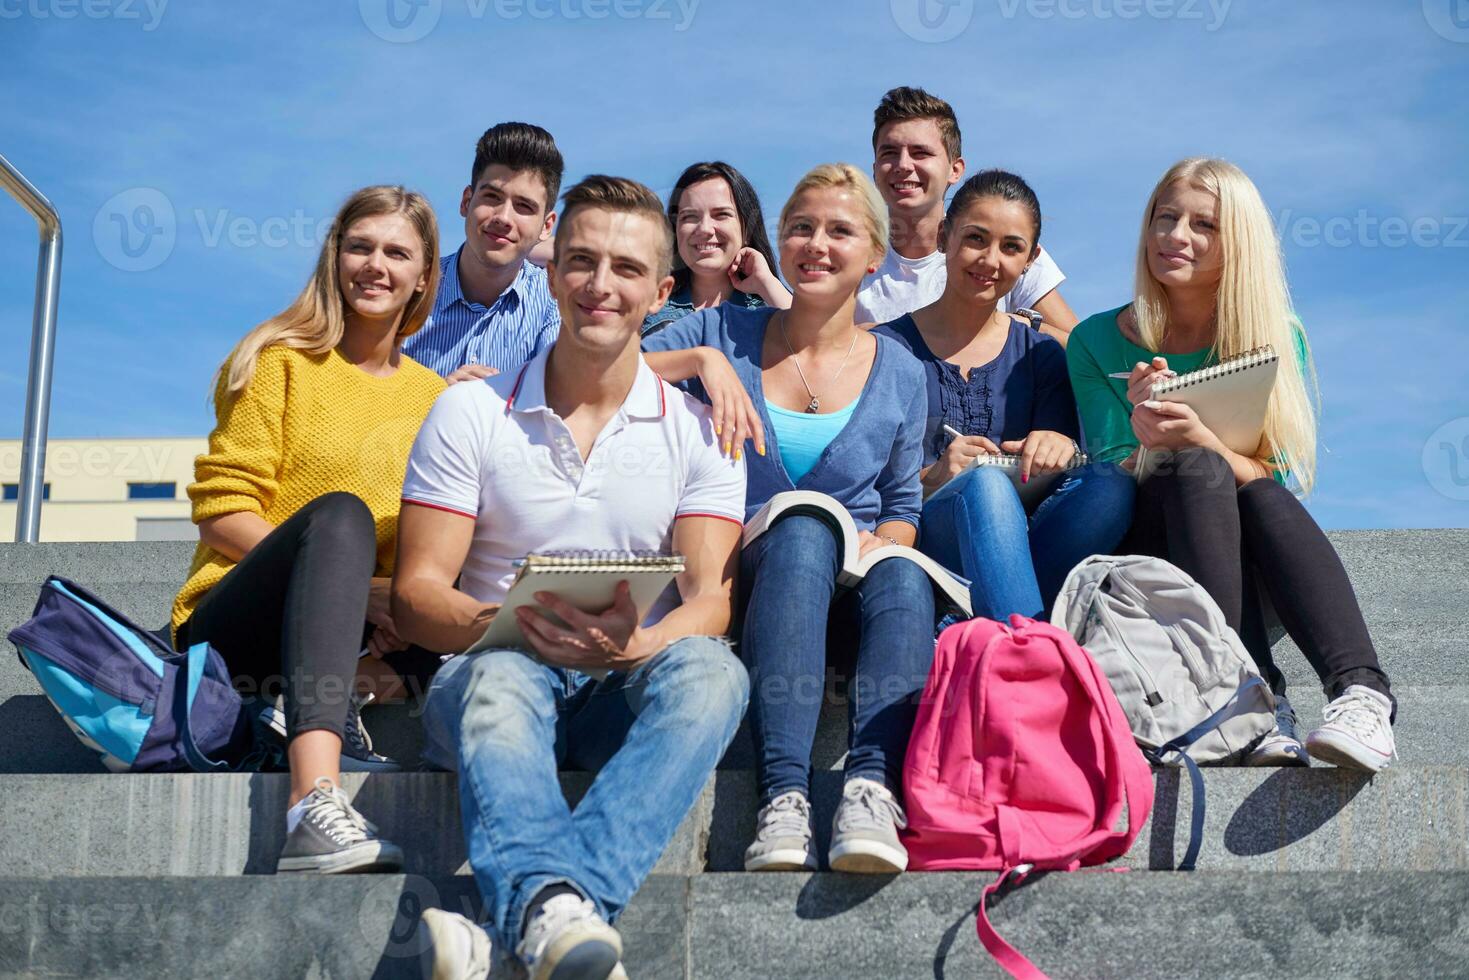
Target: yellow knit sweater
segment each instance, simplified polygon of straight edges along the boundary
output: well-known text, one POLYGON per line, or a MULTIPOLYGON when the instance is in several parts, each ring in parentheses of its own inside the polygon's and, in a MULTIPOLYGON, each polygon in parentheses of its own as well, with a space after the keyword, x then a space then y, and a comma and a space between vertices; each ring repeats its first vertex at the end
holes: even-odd
MULTIPOLYGON (((209 452, 196 459, 196 481, 188 487, 194 523, 218 515, 248 511, 278 527, 304 505, 330 491, 347 491, 363 499, 376 520, 377 576, 390 576, 394 560, 397 522, 408 456, 420 426, 445 383, 438 375, 404 356, 392 377, 379 378, 362 371, 334 350, 318 356, 275 345, 262 351, 251 384, 235 398, 224 397, 222 384, 215 397, 217 424, 209 438, 209 452)), ((187 582, 174 601, 171 622, 174 631, 187 620, 201 599, 236 563, 201 543, 197 548, 187 582)))

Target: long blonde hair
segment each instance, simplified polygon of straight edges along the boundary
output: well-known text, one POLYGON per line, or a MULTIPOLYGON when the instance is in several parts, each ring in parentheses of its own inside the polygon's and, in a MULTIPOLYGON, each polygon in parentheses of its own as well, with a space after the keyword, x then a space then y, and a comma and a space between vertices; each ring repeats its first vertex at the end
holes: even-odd
POLYGON ((400 186, 378 185, 359 189, 346 201, 333 222, 310 279, 293 303, 284 311, 256 326, 237 344, 216 375, 216 390, 222 385, 224 395, 233 396, 246 389, 253 377, 261 351, 277 345, 317 354, 327 353, 340 343, 345 332, 346 308, 338 273, 338 257, 345 230, 363 218, 389 214, 403 214, 415 228, 423 245, 427 276, 425 288, 415 294, 404 309, 398 335, 400 340, 419 330, 431 312, 440 277, 439 238, 435 214, 425 196, 400 186))
POLYGON ((1192 158, 1175 163, 1158 181, 1144 211, 1136 260, 1134 313, 1142 346, 1155 352, 1161 349, 1169 320, 1168 296, 1149 268, 1150 237, 1155 208, 1165 189, 1176 183, 1190 184, 1215 196, 1219 203, 1217 243, 1223 260, 1216 298, 1216 334, 1211 354, 1220 361, 1269 344, 1280 357, 1277 379, 1266 412, 1264 439, 1269 458, 1292 475, 1304 493, 1315 484, 1319 392, 1312 364, 1302 364, 1296 334, 1305 350, 1304 331, 1292 311, 1281 248, 1274 224, 1256 186, 1240 168, 1222 159, 1192 158))

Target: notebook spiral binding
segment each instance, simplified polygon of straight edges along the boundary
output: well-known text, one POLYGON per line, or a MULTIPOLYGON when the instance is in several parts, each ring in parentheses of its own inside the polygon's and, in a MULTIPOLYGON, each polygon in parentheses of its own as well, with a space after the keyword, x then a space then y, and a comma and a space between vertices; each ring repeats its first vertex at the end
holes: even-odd
MULTIPOLYGON (((1010 468, 1019 467, 1023 458, 1017 454, 984 454, 976 458, 976 465, 989 465, 1010 468)), ((1087 465, 1090 457, 1085 453, 1077 453, 1065 465, 1065 470, 1087 465)))
POLYGON ((1183 374, 1171 379, 1159 382, 1153 385, 1151 391, 1154 398, 1216 378, 1255 368, 1279 360, 1278 356, 1271 345, 1265 345, 1220 362, 1212 366, 1183 374))
POLYGON ((685 564, 685 556, 677 554, 669 554, 653 550, 588 549, 584 550, 561 550, 531 553, 519 564, 544 570, 552 568, 579 571, 622 570, 626 565, 641 570, 682 569, 685 564))

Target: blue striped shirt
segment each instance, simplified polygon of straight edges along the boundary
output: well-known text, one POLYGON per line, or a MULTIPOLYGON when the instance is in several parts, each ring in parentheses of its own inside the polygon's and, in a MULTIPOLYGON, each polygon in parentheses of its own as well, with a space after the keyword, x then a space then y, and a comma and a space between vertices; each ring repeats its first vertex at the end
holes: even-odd
POLYGON ((433 311, 421 329, 403 342, 402 352, 444 377, 466 364, 482 364, 506 373, 516 370, 556 340, 560 326, 559 310, 548 292, 546 271, 526 260, 515 279, 489 307, 469 301, 463 294, 457 270, 461 248, 441 260, 441 280, 433 311))

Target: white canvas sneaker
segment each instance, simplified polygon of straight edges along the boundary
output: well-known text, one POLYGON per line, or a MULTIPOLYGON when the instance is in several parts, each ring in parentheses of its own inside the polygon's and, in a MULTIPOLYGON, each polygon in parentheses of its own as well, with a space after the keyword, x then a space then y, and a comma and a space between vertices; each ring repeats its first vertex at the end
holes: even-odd
POLYGON ((816 861, 812 846, 811 808, 808 799, 798 791, 790 791, 775 798, 759 812, 755 839, 746 850, 744 867, 746 871, 796 871, 816 869, 816 861))
POLYGON ((1323 713, 1324 724, 1307 735, 1307 750, 1314 758, 1341 767, 1377 772, 1396 757, 1395 742, 1391 724, 1392 703, 1385 695, 1361 685, 1351 685, 1338 697, 1325 706, 1323 713))
POLYGON ((855 778, 847 781, 833 822, 832 841, 828 856, 831 870, 853 873, 895 874, 906 870, 908 855, 898 836, 898 829, 906 826, 906 817, 895 797, 882 783, 867 778, 855 778))
POLYGON ((609 980, 620 966, 622 943, 618 932, 600 917, 593 903, 577 894, 559 894, 544 901, 527 924, 516 952, 532 980, 609 980))
POLYGON ((426 908, 420 916, 420 967, 424 980, 489 980, 492 964, 492 942, 484 929, 463 915, 436 908, 426 908))
POLYGON ((1260 741, 1246 756, 1244 761, 1247 766, 1267 767, 1305 766, 1309 764, 1309 759, 1305 748, 1299 740, 1297 717, 1292 706, 1283 694, 1276 698, 1275 728, 1260 741))

